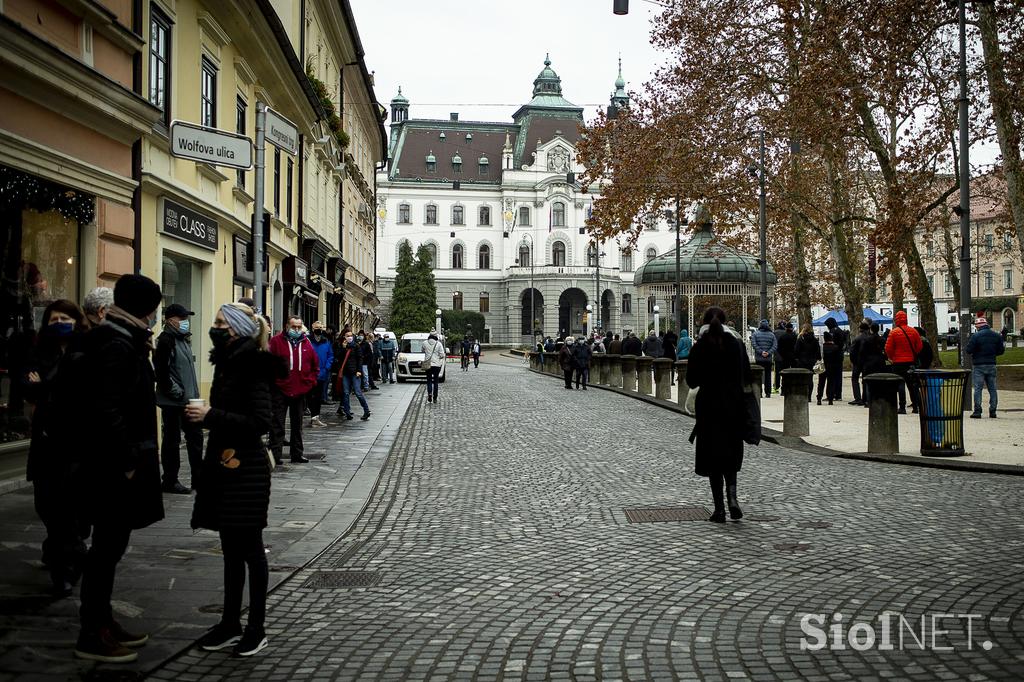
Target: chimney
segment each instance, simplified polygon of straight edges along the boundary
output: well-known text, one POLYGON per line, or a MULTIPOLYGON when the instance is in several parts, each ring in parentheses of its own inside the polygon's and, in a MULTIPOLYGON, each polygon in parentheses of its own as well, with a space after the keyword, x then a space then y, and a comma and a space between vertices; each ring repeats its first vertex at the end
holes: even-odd
POLYGON ((459 120, 459 116, 458 112, 451 112, 450 115, 450 120, 453 121, 457 121, 459 120))

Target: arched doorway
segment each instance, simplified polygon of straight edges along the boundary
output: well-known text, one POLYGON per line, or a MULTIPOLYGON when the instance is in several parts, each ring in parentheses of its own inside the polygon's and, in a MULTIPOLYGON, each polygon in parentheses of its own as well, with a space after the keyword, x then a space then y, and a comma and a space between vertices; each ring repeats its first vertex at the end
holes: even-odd
POLYGON ((1017 333, 1015 318, 1015 311, 1011 308, 1007 307, 1002 312, 1002 326, 995 331, 1001 331, 1003 327, 1008 330, 1008 333, 1017 333))
POLYGON ((614 295, 610 289, 606 289, 602 294, 601 303, 600 322, 603 330, 608 330, 612 328, 612 312, 615 306, 614 295))
POLYGON ((588 300, 585 292, 578 288, 570 288, 563 291, 559 299, 559 335, 567 334, 571 335, 582 334, 584 330, 583 318, 588 300))
POLYGON ((521 315, 521 334, 525 336, 532 336, 535 329, 542 330, 543 326, 544 312, 543 314, 544 302, 543 296, 539 290, 527 288, 520 295, 521 315), (532 299, 533 312, 531 315, 531 291, 533 292, 532 299))

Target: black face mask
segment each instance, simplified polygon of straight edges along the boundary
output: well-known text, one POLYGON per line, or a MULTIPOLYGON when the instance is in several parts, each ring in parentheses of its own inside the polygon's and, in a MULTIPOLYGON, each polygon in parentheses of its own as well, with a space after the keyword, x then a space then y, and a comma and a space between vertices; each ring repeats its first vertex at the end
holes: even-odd
POLYGON ((230 340, 230 330, 226 328, 211 327, 209 331, 209 335, 215 349, 220 349, 226 346, 230 340))

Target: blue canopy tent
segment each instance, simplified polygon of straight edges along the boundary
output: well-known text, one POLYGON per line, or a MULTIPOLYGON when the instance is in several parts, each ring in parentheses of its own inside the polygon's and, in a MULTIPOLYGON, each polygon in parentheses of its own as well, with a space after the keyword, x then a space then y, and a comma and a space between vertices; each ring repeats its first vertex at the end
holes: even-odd
MULTIPOLYGON (((848 317, 845 310, 841 309, 840 310, 830 311, 812 322, 813 326, 818 327, 825 326, 826 320, 830 319, 834 319, 839 326, 848 326, 848 317)), ((863 318, 881 325, 891 325, 894 319, 882 315, 869 307, 863 308, 863 318)))

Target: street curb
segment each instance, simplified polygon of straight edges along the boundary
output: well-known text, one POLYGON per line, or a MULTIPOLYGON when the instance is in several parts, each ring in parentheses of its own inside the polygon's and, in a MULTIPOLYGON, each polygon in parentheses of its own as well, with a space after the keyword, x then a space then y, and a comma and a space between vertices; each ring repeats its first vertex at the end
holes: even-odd
MULTIPOLYGON (((864 461, 880 462, 946 470, 1007 475, 1024 476, 1024 467, 994 463, 977 462, 958 459, 923 457, 895 454, 891 455, 863 452, 850 453, 838 451, 808 443, 799 437, 787 436, 778 431, 762 427, 762 440, 790 449, 821 456, 864 461)), ((587 386, 615 393, 645 402, 677 413, 692 420, 676 403, 618 388, 593 384, 587 386)), ((530 368, 533 373, 561 381, 561 377, 530 368)))

